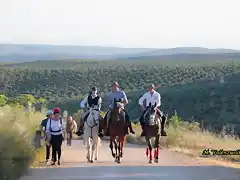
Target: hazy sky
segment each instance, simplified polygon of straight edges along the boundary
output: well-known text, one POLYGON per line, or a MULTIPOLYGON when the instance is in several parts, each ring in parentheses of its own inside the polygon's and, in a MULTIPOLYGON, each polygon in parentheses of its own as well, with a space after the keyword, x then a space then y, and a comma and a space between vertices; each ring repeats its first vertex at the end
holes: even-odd
POLYGON ((163 48, 185 46, 199 46, 213 48, 231 48, 240 49, 240 4, 239 0, 0 0, 0 43, 20 43, 43 44, 60 44, 83 45, 117 46, 124 47, 154 47, 163 48))

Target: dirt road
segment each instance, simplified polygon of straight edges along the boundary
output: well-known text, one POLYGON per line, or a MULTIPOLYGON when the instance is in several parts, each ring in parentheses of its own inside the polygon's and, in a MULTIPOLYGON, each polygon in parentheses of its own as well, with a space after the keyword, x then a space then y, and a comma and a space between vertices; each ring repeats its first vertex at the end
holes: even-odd
POLYGON ((113 179, 124 180, 136 179, 141 180, 147 179, 156 180, 162 179, 167 180, 240 180, 240 169, 236 168, 226 167, 218 165, 214 162, 189 157, 182 154, 172 152, 161 148, 159 164, 148 164, 145 154, 145 148, 132 145, 125 145, 123 158, 121 164, 116 164, 110 153, 107 142, 102 142, 99 152, 99 160, 90 165, 86 161, 86 150, 81 141, 73 141, 73 146, 68 148, 65 144, 62 161, 62 165, 59 167, 46 167, 31 169, 31 170, 28 176, 21 178, 21 180, 88 180, 92 179, 101 180, 109 180, 113 179))

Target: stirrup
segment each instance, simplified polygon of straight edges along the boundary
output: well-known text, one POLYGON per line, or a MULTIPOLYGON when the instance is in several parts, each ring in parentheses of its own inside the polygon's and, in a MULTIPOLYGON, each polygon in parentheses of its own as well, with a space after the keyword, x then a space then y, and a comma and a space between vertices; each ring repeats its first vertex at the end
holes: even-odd
POLYGON ((84 133, 80 128, 75 134, 79 136, 83 135, 84 133))
POLYGON ((105 134, 105 136, 110 136, 109 128, 107 128, 105 134))
POLYGON ((161 136, 167 136, 167 134, 164 130, 162 131, 161 132, 161 136))
POLYGON ((145 136, 145 132, 143 130, 140 136, 145 136))

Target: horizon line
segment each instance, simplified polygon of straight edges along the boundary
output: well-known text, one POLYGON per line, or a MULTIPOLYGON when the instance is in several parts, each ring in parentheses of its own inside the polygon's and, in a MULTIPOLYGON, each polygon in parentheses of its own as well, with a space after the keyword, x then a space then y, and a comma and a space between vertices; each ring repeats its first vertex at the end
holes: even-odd
POLYGON ((26 45, 49 46, 62 46, 79 47, 90 47, 107 48, 113 48, 130 49, 147 49, 160 50, 169 49, 186 48, 197 48, 213 50, 221 49, 226 50, 231 50, 240 51, 240 49, 228 48, 221 48, 223 47, 215 48, 210 48, 202 46, 178 46, 165 48, 147 47, 126 47, 120 46, 96 45, 86 45, 62 44, 57 44, 37 43, 5 43, 0 42, 0 45, 26 45))

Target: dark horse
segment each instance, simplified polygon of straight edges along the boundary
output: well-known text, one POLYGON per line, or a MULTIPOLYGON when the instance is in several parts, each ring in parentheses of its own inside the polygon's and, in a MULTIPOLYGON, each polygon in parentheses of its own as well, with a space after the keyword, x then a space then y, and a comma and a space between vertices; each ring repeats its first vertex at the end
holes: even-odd
POLYGON ((125 116, 122 105, 121 100, 117 101, 118 100, 114 99, 114 103, 113 108, 110 113, 109 125, 110 143, 110 147, 112 155, 115 159, 115 162, 120 163, 122 163, 121 162, 120 158, 123 157, 123 148, 127 131, 128 124, 127 123, 125 120, 125 116), (113 150, 113 145, 114 143, 115 152, 114 154, 113 150))
POLYGON ((145 134, 147 145, 148 143, 147 153, 146 151, 147 157, 149 154, 149 163, 152 163, 153 159, 152 154, 152 150, 155 149, 154 154, 155 162, 158 163, 159 149, 160 131, 159 132, 160 122, 160 118, 157 114, 156 103, 153 105, 152 106, 150 102, 148 107, 148 109, 145 115, 144 122, 145 122, 143 127, 144 127, 145 134))

